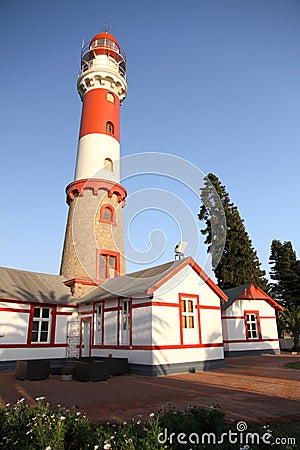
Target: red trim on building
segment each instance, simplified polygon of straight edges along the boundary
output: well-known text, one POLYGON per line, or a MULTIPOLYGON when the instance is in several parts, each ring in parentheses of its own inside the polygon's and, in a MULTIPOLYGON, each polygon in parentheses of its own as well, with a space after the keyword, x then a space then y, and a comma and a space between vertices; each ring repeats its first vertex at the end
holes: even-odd
POLYGON ((79 284, 91 286, 98 286, 98 283, 88 278, 75 278, 71 279, 64 281, 64 285, 68 287, 72 286, 75 284, 79 284))
MULTIPOLYGON (((222 320, 229 319, 244 319, 244 316, 222 316, 221 318, 222 320)), ((276 319, 276 316, 260 316, 260 319, 276 319)))
POLYGON ((94 310, 88 310, 86 311, 79 311, 78 314, 79 316, 90 315, 94 314, 94 310))
POLYGON ((183 335, 182 318, 182 309, 181 298, 181 294, 179 294, 179 323, 180 339, 180 344, 182 347, 183 343, 183 335))
POLYGON ((227 343, 246 343, 248 344, 250 342, 266 342, 270 341, 270 342, 274 341, 277 342, 280 340, 277 338, 263 338, 260 340, 255 339, 249 340, 244 339, 230 340, 225 340, 222 342, 227 343))
POLYGON ((113 307, 105 308, 104 310, 105 314, 107 312, 117 311, 121 309, 121 308, 120 306, 117 306, 113 307))
POLYGON ((51 316, 51 329, 50 340, 50 344, 53 345, 55 341, 56 323, 56 313, 57 308, 55 305, 50 312, 51 316))
POLYGON ((27 345, 30 345, 31 343, 32 330, 32 326, 34 310, 34 306, 32 303, 30 306, 30 316, 28 325, 27 336, 27 345))
POLYGON ((53 343, 55 344, 47 343, 27 343, 25 344, 2 344, 1 343, 0 348, 28 348, 26 347, 33 348, 49 348, 66 347, 69 345, 65 343, 63 344, 59 344, 53 343))
POLYGON ((132 346, 132 300, 130 297, 129 301, 129 305, 130 321, 129 338, 129 344, 131 348, 132 346))
POLYGON ((56 316, 60 316, 58 315, 64 316, 64 315, 68 316, 74 314, 71 312, 66 312, 60 311, 56 311, 56 316))
POLYGON ((150 302, 145 302, 136 304, 132 304, 132 309, 135 309, 145 307, 159 306, 166 307, 174 307, 178 308, 179 306, 179 304, 178 303, 164 302, 152 301, 148 301, 150 302))
POLYGON ((117 317, 117 346, 121 345, 120 344, 120 314, 121 314, 120 312, 122 308, 121 305, 121 301, 119 297, 118 300, 118 304, 117 309, 118 307, 117 312, 118 310, 117 317))
POLYGON ((0 307, 0 311, 5 312, 12 312, 21 313, 25 313, 29 314, 30 313, 30 309, 13 308, 8 308, 0 307))
POLYGON ((202 344, 170 345, 151 345, 147 346, 147 345, 143 346, 135 345, 132 346, 128 345, 94 345, 93 348, 110 349, 115 349, 138 350, 166 350, 181 349, 204 348, 212 348, 223 347, 223 343, 208 343, 206 344, 202 344))
POLYGON ((199 337, 199 341, 200 345, 202 343, 201 328, 201 322, 200 311, 201 307, 199 303, 199 297, 197 294, 197 302, 196 306, 198 322, 198 329, 199 337))
POLYGON ((108 180, 95 178, 88 179, 76 180, 68 185, 66 189, 67 198, 67 202, 69 205, 71 201, 73 201, 76 196, 83 196, 85 190, 91 190, 94 196, 98 196, 98 191, 103 190, 107 192, 108 199, 112 197, 112 195, 116 195, 118 203, 125 205, 127 193, 126 189, 118 183, 113 182, 108 180))

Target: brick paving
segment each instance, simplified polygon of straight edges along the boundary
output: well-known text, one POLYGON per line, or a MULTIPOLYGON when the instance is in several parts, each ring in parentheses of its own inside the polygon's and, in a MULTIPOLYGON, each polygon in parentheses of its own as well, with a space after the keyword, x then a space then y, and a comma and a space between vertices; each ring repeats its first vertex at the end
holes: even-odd
POLYGON ((285 365, 290 362, 300 362, 300 355, 286 355, 270 355, 226 358, 226 368, 215 371, 182 374, 151 378, 132 375, 113 377, 107 381, 92 383, 84 383, 76 381, 62 381, 58 375, 51 375, 48 380, 34 381, 24 381, 16 380, 14 372, 0 372, 0 402, 13 404, 22 397, 32 406, 36 404, 35 397, 45 396, 48 402, 53 406, 60 404, 68 408, 77 407, 81 412, 85 412, 90 419, 101 422, 137 419, 146 419, 152 412, 156 413, 168 404, 180 409, 195 405, 207 408, 218 407, 229 418, 240 420, 257 421, 300 419, 300 370, 286 368, 285 365))

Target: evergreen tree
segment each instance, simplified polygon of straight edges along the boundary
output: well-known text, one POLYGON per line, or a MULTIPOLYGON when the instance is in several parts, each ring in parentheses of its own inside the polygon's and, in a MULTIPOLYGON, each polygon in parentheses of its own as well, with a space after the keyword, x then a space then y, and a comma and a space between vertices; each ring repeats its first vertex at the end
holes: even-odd
POLYGON ((300 328, 300 306, 290 305, 289 308, 285 308, 284 310, 279 313, 279 321, 281 328, 289 334, 293 340, 294 345, 293 350, 298 352, 299 348, 300 328))
POLYGON ((220 181, 216 175, 210 173, 205 178, 204 187, 200 189, 201 193, 202 206, 198 215, 199 220, 204 220, 206 227, 201 231, 206 237, 205 242, 208 246, 207 252, 212 255, 212 265, 218 284, 221 289, 226 289, 251 282, 255 283, 264 290, 268 292, 268 286, 267 281, 264 277, 266 271, 260 270, 260 263, 257 256, 238 210, 236 206, 231 202, 225 187, 220 181))
POLYGON ((300 262, 297 258, 291 242, 289 240, 282 243, 278 240, 273 240, 271 244, 271 252, 269 260, 271 266, 270 275, 271 279, 275 281, 271 286, 272 294, 283 306, 288 307, 292 305, 300 305, 300 262))

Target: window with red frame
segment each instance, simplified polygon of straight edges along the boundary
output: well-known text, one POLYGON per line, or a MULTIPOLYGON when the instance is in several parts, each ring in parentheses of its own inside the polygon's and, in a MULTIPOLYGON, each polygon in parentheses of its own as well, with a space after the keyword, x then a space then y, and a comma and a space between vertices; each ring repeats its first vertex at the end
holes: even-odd
POLYGON ((250 341, 251 340, 259 339, 258 318, 256 313, 246 313, 245 315, 246 329, 247 337, 250 341))
POLYGON ((33 343, 48 343, 50 339, 51 325, 51 309, 48 307, 41 307, 35 306, 33 310, 32 324, 31 341, 33 343))
POLYGON ((118 257, 114 255, 110 255, 104 253, 99 255, 99 278, 102 279, 110 279, 115 277, 118 276, 118 257))
POLYGON ((101 208, 100 215, 100 220, 101 222, 110 223, 114 223, 114 211, 112 207, 108 206, 105 206, 101 208))

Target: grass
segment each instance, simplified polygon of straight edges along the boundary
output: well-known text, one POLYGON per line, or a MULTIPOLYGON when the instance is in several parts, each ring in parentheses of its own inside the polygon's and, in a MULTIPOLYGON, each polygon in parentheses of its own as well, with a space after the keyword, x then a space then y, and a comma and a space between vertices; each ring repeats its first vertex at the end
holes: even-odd
POLYGON ((300 362, 298 363, 288 363, 287 362, 286 367, 289 368, 300 370, 300 362))

